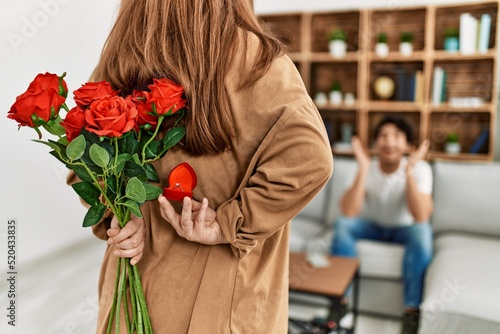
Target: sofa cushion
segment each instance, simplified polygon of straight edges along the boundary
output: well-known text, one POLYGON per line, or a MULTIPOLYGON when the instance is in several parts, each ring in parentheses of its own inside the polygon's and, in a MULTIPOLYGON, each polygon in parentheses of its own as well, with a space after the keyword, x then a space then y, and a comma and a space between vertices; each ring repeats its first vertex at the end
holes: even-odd
POLYGON ((402 267, 404 251, 404 247, 398 244, 379 242, 367 240, 359 240, 356 245, 357 250, 360 260, 360 273, 362 277, 382 278, 393 279, 398 279, 402 278, 402 267))
POLYGON ((426 275, 424 294, 421 310, 420 334, 443 333, 445 328, 448 333, 500 333, 500 300, 499 296, 500 258, 500 240, 495 238, 455 233, 450 233, 438 237, 435 241, 435 255, 426 275))
POLYGON ((500 164, 496 163, 489 164, 445 162, 438 162, 433 165, 434 175, 434 212, 432 218, 432 222, 435 232, 452 231, 469 232, 500 236, 500 206, 497 202, 500 197, 500 164))
POLYGON ((333 226, 334 221, 340 213, 340 200, 344 193, 350 181, 354 179, 354 174, 358 171, 358 166, 356 160, 352 158, 342 158, 334 157, 334 171, 332 177, 327 185, 327 189, 329 201, 326 206, 325 223, 333 226))

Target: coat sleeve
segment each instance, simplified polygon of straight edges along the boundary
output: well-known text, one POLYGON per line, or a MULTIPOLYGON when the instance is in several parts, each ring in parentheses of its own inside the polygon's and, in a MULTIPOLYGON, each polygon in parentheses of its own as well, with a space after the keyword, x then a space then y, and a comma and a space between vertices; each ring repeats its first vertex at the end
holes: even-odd
MULTIPOLYGON (((111 210, 106 210, 105 214, 99 223, 93 226, 92 225, 92 230, 95 236, 103 240, 107 240, 108 238, 106 231, 110 228, 111 220, 113 216, 111 210)), ((70 185, 81 182, 80 178, 71 170, 70 170, 66 180, 67 184, 70 185)), ((89 206, 84 200, 80 198, 80 200, 87 209, 89 206)))
POLYGON ((333 159, 323 123, 315 106, 312 102, 295 111, 285 111, 267 135, 255 154, 247 173, 251 173, 250 177, 244 177, 248 181, 240 187, 236 195, 230 200, 220 205, 217 209, 217 220, 224 236, 230 244, 235 256, 242 258, 254 248, 258 242, 271 236, 286 224, 309 203, 327 182, 333 171, 333 159))

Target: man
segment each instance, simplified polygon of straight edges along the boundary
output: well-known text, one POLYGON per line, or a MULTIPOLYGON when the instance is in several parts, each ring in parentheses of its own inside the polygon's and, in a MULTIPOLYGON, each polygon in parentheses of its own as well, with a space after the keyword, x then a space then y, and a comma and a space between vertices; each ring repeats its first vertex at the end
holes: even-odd
POLYGON ((331 251, 334 255, 356 257, 356 239, 367 239, 398 243, 405 246, 403 267, 405 311, 403 325, 403 334, 418 333, 419 307, 422 295, 424 275, 432 256, 432 230, 428 222, 433 209, 432 193, 432 172, 428 164, 423 159, 429 149, 429 141, 424 141, 419 148, 406 157, 410 150, 413 138, 412 129, 404 119, 393 117, 386 117, 377 126, 374 134, 377 157, 372 160, 365 152, 358 137, 353 137, 352 145, 359 168, 354 180, 350 183, 340 203, 342 215, 336 222, 333 244, 331 251))

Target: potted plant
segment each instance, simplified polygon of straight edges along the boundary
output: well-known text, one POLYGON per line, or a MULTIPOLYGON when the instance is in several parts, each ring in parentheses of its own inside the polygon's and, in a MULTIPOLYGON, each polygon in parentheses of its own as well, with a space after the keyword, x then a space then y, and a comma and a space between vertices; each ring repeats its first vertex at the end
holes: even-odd
POLYGON ((455 27, 450 27, 445 30, 444 35, 445 35, 444 42, 444 50, 448 51, 449 52, 457 52, 459 49, 459 30, 455 27))
POLYGON ((399 48, 400 53, 405 56, 409 56, 412 54, 413 50, 413 44, 412 46, 413 38, 413 34, 410 32, 402 32, 401 34, 399 48))
POLYGON ((376 55, 383 58, 388 56, 389 52, 389 47, 387 43, 388 39, 388 37, 386 33, 382 32, 377 35, 377 42, 375 48, 376 55))
POLYGON ((345 56, 347 48, 347 34, 344 29, 338 28, 333 30, 330 34, 328 38, 329 40, 329 50, 332 55, 337 58, 341 58, 345 56))
POLYGON ((331 104, 334 105, 340 105, 342 102, 342 87, 340 82, 338 81, 334 81, 332 84, 329 95, 329 99, 331 104))
POLYGON ((445 151, 450 154, 459 154, 461 150, 461 145, 459 141, 459 137, 457 133, 458 132, 452 131, 447 136, 445 146, 445 151))

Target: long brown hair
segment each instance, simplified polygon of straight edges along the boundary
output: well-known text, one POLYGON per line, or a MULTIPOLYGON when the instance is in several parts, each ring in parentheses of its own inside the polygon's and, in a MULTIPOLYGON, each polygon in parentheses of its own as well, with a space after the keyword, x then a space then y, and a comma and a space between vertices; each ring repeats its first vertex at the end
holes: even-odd
POLYGON ((265 74, 273 60, 284 52, 282 44, 270 33, 261 28, 253 12, 253 0, 122 0, 120 11, 116 22, 105 44, 100 61, 93 74, 92 80, 108 80, 113 87, 127 93, 136 88, 145 88, 153 78, 166 77, 184 86, 189 107, 186 123, 187 134, 184 149, 189 153, 195 155, 220 153, 229 148, 234 132, 228 97, 224 85, 224 81, 239 42, 237 36, 243 36, 245 50, 247 34, 254 33, 260 40, 258 55, 254 62, 252 70, 243 75, 239 84, 240 89, 250 86, 265 74), (244 34, 237 34, 240 29, 244 34))

